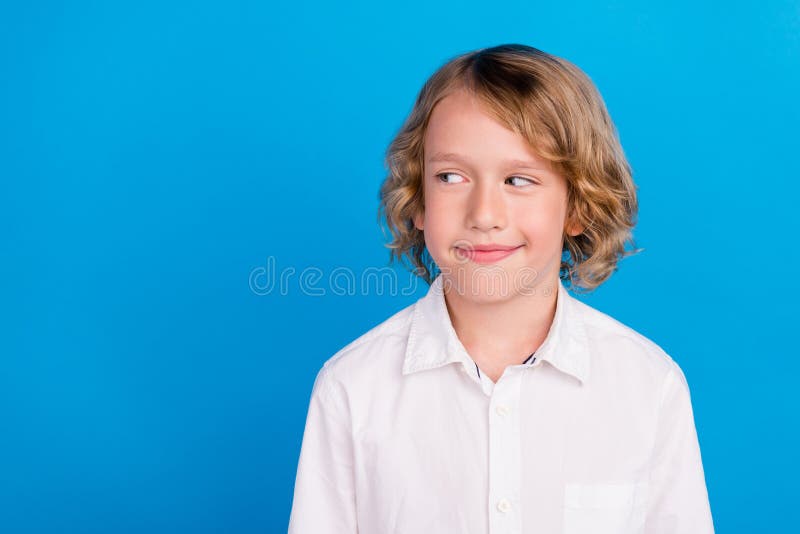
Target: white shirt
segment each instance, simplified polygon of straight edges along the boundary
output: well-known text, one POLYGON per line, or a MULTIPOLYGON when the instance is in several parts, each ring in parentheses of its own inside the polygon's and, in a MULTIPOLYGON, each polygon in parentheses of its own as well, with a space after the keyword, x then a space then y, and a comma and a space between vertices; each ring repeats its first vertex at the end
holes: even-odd
POLYGON ((445 303, 440 274, 424 296, 347 345, 325 362, 314 382, 302 441, 289 526, 289 534, 441 534, 590 534, 710 534, 714 531, 688 386, 681 368, 654 342, 605 314, 571 296, 559 281, 555 316, 544 342, 528 362, 507 367, 496 384, 478 369, 454 331, 445 303))

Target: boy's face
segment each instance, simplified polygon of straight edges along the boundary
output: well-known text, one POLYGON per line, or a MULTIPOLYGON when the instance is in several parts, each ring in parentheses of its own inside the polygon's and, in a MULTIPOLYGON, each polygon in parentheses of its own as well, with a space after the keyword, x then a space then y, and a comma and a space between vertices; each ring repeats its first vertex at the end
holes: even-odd
POLYGON ((424 232, 427 249, 441 271, 446 283, 459 290, 459 294, 476 301, 496 301, 509 299, 518 294, 532 294, 548 288, 553 291, 558 281, 564 234, 577 235, 582 230, 576 227, 564 228, 567 221, 567 183, 544 159, 537 157, 525 139, 497 122, 482 107, 481 103, 464 91, 457 91, 442 99, 433 110, 424 141, 424 188, 425 210, 414 219, 415 226, 424 232), (516 248, 509 252, 478 252, 469 248, 481 245, 497 245, 516 248))

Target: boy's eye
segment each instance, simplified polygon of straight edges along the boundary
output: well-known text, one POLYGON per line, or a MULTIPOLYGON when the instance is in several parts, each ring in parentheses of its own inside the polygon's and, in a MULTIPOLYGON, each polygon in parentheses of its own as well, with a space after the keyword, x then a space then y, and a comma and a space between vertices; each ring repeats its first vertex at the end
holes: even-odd
POLYGON ((436 175, 437 178, 442 181, 446 183, 457 183, 461 181, 463 181, 463 177, 456 173, 446 172, 442 173, 440 173, 436 175), (459 180, 453 181, 448 181, 449 176, 459 177, 459 180))
MULTIPOLYGON (((463 177, 457 173, 445 172, 434 175, 440 180, 445 183, 459 183, 463 181, 463 177), (451 181, 448 177, 457 177, 451 181)), ((533 185, 537 183, 534 180, 518 176, 513 176, 506 179, 506 182, 512 181, 512 185, 523 187, 527 185, 533 185)))
POLYGON ((513 176, 506 179, 512 181, 516 180, 518 181, 516 185, 524 186, 529 184, 533 184, 537 183, 533 180, 526 178, 517 176, 513 176))

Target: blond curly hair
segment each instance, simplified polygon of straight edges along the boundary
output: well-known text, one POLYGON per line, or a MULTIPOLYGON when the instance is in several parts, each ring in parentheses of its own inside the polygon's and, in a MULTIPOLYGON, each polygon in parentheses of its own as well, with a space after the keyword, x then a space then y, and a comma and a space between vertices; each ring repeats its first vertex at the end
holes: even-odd
POLYGON ((415 272, 430 285, 439 271, 426 249, 423 232, 414 226, 414 216, 424 211, 423 179, 424 139, 429 118, 436 104, 454 90, 465 89, 478 98, 495 119, 527 140, 537 155, 551 162, 555 170, 565 177, 568 185, 568 219, 585 229, 579 235, 571 236, 564 232, 560 277, 573 291, 584 293, 592 291, 618 269, 618 260, 641 251, 631 236, 638 210, 636 189, 630 168, 603 100, 590 78, 571 62, 525 45, 509 44, 476 50, 456 56, 441 67, 425 82, 408 117, 387 149, 385 163, 389 171, 380 188, 379 222, 385 221, 392 236, 389 261, 409 259, 415 272), (633 250, 626 250, 626 244, 632 245, 633 250))

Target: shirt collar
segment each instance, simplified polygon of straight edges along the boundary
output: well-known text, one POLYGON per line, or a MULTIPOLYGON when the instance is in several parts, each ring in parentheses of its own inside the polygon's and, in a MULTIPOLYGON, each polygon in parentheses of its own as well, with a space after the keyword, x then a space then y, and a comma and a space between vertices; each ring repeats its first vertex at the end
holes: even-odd
MULTIPOLYGON (((426 295, 415 302, 403 368, 403 375, 434 368, 450 363, 461 362, 468 368, 475 365, 455 332, 447 309, 443 291, 443 278, 441 272, 431 284, 426 295)), ((544 342, 535 352, 536 359, 546 361, 561 371, 575 377, 583 384, 589 376, 590 364, 590 357, 584 324, 578 305, 559 279, 555 316, 544 342)))

